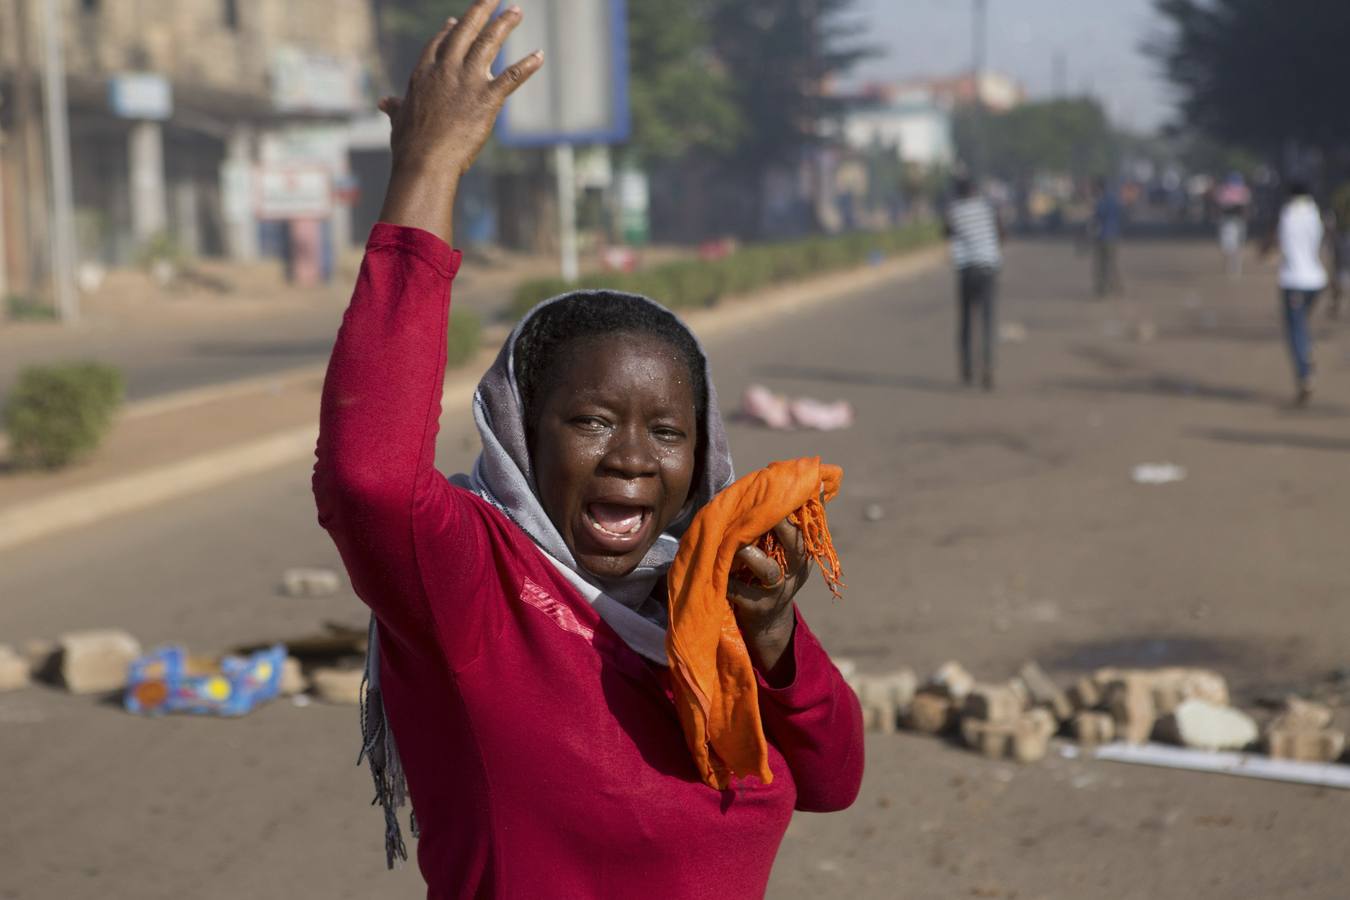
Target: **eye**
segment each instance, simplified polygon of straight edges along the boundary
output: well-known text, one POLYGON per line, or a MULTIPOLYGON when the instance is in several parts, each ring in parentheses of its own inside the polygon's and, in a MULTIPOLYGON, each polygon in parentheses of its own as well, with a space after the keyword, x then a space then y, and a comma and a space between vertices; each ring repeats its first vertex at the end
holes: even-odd
POLYGON ((682 430, 669 426, 658 426, 653 429, 653 433, 660 441, 671 443, 677 443, 685 439, 686 435, 682 430))
POLYGON ((597 434, 602 432, 608 427, 608 423, 603 419, 597 416, 579 416, 571 419, 571 424, 579 430, 585 433, 597 434))

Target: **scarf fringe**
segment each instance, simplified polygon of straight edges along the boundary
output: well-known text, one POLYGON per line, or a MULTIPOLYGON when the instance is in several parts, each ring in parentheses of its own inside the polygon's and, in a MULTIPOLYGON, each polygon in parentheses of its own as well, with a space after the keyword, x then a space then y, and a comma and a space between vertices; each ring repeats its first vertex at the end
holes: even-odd
MULTIPOLYGON (((389 726, 379 685, 379 637, 376 622, 373 615, 370 622, 366 666, 360 690, 360 712, 362 744, 356 764, 368 763, 376 792, 371 805, 381 805, 385 822, 385 846, 387 866, 392 871, 396 858, 407 862, 408 856, 398 817, 399 810, 408 804, 407 783, 392 730, 389 726)), ((420 835, 414 812, 410 817, 410 831, 415 839, 420 835)))

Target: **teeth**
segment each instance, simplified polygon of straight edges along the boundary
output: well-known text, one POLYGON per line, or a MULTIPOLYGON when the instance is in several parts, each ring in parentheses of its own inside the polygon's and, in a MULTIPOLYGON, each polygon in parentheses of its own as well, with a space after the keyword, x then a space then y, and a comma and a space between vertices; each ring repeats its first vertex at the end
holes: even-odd
POLYGON ((632 535, 640 530, 645 520, 645 514, 640 514, 634 518, 632 526, 625 531, 615 531, 604 527, 591 516, 586 517, 590 520, 591 526, 600 533, 611 536, 620 537, 624 537, 632 535))

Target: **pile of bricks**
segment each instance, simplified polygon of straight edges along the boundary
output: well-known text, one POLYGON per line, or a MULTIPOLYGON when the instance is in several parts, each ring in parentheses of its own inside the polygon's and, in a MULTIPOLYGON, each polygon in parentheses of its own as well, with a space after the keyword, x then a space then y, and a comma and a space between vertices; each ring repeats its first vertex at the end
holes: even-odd
POLYGON ((1228 686, 1222 675, 1206 669, 1177 667, 1153 669, 1104 668, 1081 678, 1065 691, 1034 662, 1027 662, 1012 679, 1002 682, 980 682, 957 662, 946 662, 923 681, 910 668, 879 675, 861 675, 846 660, 839 668, 859 697, 868 729, 891 733, 902 727, 920 733, 953 737, 987 757, 1032 762, 1045 756, 1051 738, 1060 734, 1088 747, 1118 741, 1137 744, 1156 738, 1200 749, 1263 749, 1273 757, 1316 762, 1337 761, 1345 751, 1346 734, 1332 727, 1332 708, 1290 696, 1262 733, 1248 714, 1231 706, 1228 686))

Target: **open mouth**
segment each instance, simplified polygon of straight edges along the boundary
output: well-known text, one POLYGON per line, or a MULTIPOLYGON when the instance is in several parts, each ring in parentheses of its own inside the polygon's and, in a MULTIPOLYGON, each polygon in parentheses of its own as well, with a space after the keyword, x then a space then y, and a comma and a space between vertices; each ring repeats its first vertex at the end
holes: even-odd
POLYGON ((596 502, 588 504, 583 515, 589 536, 602 548, 623 551, 640 542, 647 530, 652 517, 651 507, 596 502))

